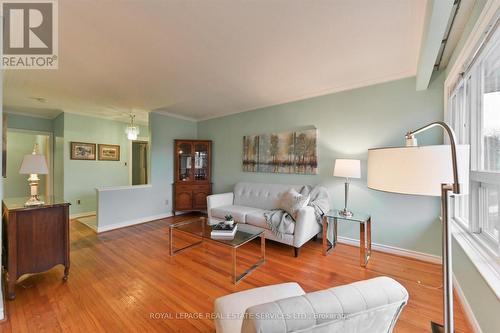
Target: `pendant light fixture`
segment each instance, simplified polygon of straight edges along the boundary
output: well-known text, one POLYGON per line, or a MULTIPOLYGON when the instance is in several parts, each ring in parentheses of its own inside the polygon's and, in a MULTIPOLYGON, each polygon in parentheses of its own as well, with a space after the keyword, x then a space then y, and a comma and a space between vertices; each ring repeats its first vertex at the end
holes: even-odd
POLYGON ((125 131, 129 140, 137 140, 139 133, 139 127, 134 124, 135 115, 132 113, 130 113, 130 124, 127 126, 125 131))

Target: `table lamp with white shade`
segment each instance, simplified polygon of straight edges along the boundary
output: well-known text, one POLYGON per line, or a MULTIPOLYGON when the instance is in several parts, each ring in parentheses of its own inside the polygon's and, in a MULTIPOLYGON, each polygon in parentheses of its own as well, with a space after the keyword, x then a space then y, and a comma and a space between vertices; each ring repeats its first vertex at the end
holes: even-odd
POLYGON ((29 199, 25 204, 25 206, 36 206, 43 205, 44 201, 40 201, 38 194, 38 188, 39 180, 38 174, 48 174, 48 169, 45 157, 42 155, 37 153, 37 146, 36 143, 32 153, 24 156, 19 172, 21 174, 30 174, 28 180, 30 188, 30 193, 31 195, 29 199))
POLYGON ((444 326, 431 322, 432 332, 440 332, 453 333, 453 296, 452 273, 451 237, 448 215, 448 198, 450 191, 455 195, 468 193, 469 146, 456 144, 453 130, 444 122, 435 122, 406 134, 406 147, 370 149, 368 153, 368 171, 367 181, 368 187, 377 190, 412 195, 441 196, 442 236, 442 248, 444 316, 444 326), (428 129, 437 126, 442 127, 447 134, 451 145, 417 146, 415 135, 428 129))
POLYGON ((345 178, 345 202, 344 209, 339 212, 342 216, 351 216, 354 214, 347 209, 348 198, 350 179, 353 178, 361 178, 360 165, 360 160, 352 159, 336 159, 334 167, 333 175, 336 177, 341 177, 345 178))

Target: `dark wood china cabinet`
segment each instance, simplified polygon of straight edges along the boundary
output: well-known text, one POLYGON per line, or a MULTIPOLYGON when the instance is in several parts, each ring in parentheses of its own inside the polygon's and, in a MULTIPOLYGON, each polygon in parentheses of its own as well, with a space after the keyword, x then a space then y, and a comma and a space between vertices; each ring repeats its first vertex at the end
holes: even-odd
POLYGON ((176 211, 199 211, 206 210, 207 206, 206 197, 212 193, 211 172, 211 148, 212 142, 208 140, 175 140, 174 161, 175 161, 174 182, 173 187, 174 191, 173 195, 174 201, 173 210, 174 216, 176 211))

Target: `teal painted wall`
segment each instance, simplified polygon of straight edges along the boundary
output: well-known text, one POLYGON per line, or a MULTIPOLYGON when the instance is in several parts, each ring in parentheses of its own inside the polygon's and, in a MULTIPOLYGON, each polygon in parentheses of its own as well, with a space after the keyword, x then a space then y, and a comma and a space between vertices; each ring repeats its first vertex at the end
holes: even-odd
POLYGON ((54 158, 53 163, 54 176, 53 183, 54 188, 53 193, 57 198, 64 198, 64 136, 64 115, 63 113, 56 117, 53 121, 54 136, 53 141, 54 158))
POLYGON ((125 223, 137 223, 137 221, 145 221, 166 216, 172 212, 172 196, 174 143, 174 139, 195 139, 197 135, 197 123, 152 112, 149 116, 150 129, 151 179, 150 186, 140 186, 102 191, 99 194, 98 229, 103 230, 119 226, 125 223))
MULTIPOLYGON (((24 155, 31 153, 35 143, 39 143, 39 153, 44 154, 47 148, 47 144, 48 137, 31 133, 13 131, 9 130, 7 133, 7 176, 4 181, 4 193, 5 197, 26 197, 30 195, 30 191, 27 180, 28 176, 19 174, 19 171, 24 155)), ((42 195, 46 193, 46 175, 39 175, 40 180, 39 185, 39 194, 42 195)))
MULTIPOLYGON (((129 141, 125 134, 126 123, 97 118, 65 113, 63 124, 64 132, 63 159, 64 181, 63 185, 64 191, 64 198, 72 204, 71 209, 72 214, 92 212, 97 210, 96 188, 101 187, 129 185, 129 141), (101 144, 109 144, 120 145, 121 154, 120 161, 86 161, 70 159, 70 145, 71 141, 101 144)), ((148 128, 142 127, 140 136, 148 136, 148 128)), ((56 150, 60 148, 56 142, 56 150)))
POLYGON ((483 333, 498 333, 500 325, 500 302, 496 295, 484 279, 463 249, 454 239, 452 244, 453 254, 453 272, 466 298, 483 333))
POLYGON ((53 132, 53 119, 42 118, 38 117, 33 117, 15 114, 7 113, 7 124, 8 128, 24 130, 27 130, 43 132, 53 132))
MULTIPOLYGON (((218 193, 232 190, 233 185, 239 181, 302 184, 323 184, 329 188, 333 206, 343 207, 344 180, 332 176, 334 160, 338 158, 356 158, 362 160, 362 179, 351 182, 350 207, 355 210, 370 212, 373 217, 373 242, 436 255, 440 255, 440 223, 436 220, 439 215, 439 202, 438 198, 409 196, 372 191, 366 187, 366 169, 367 149, 375 147, 404 145, 404 135, 409 129, 416 128, 429 122, 443 119, 443 85, 444 73, 439 73, 433 79, 428 90, 415 92, 415 77, 270 107, 204 121, 198 123, 198 138, 214 140, 213 165, 214 191, 218 193), (242 139, 243 135, 278 132, 303 127, 309 125, 317 126, 319 134, 319 174, 309 176, 242 172, 242 139)), ((340 223, 339 235, 359 239, 359 226, 340 223)), ((441 143, 443 134, 437 130, 426 136, 418 136, 422 144, 441 143)))
POLYGON ((168 116, 153 112, 154 113, 150 113, 151 147, 151 181, 155 188, 162 187, 162 198, 169 200, 168 208, 171 212, 172 196, 171 198, 174 169, 173 171, 174 159, 174 139, 193 139, 197 138, 197 123, 181 119, 168 116), (167 190, 166 194, 163 189, 167 190))
MULTIPOLYGON (((16 174, 21 164, 22 156, 21 150, 33 151, 34 139, 38 135, 46 133, 53 134, 53 120, 45 118, 35 117, 10 113, 6 111, 8 132, 12 138, 12 140, 7 139, 7 151, 8 155, 7 160, 8 165, 7 168, 8 173, 6 183, 5 197, 20 196, 25 196, 29 195, 29 189, 26 180, 27 176, 16 174), (19 139, 19 143, 14 141, 19 139), (20 151, 13 152, 16 149, 20 151)), ((46 194, 46 176, 40 175, 41 183, 39 190, 39 194, 46 194)), ((39 152, 46 154, 46 147, 40 147, 39 152)), ((51 168, 50 161, 50 156, 46 156, 49 168, 51 168)), ((53 146, 53 141, 50 137, 48 144, 53 146)), ((39 139, 44 136, 38 136, 39 139)), ((47 184, 49 187, 53 184, 47 184)))
MULTIPOLYGON (((129 142, 126 137, 125 132, 126 123, 66 113, 62 113, 54 119, 49 119, 13 114, 9 114, 7 119, 9 129, 22 131, 45 132, 53 133, 53 194, 58 197, 62 197, 72 203, 70 210, 72 214, 96 211, 96 199, 95 188, 102 186, 121 186, 129 184, 128 158, 129 150, 129 142), (70 141, 78 141, 96 143, 119 144, 121 148, 121 158, 120 162, 102 161, 74 161, 70 159, 70 141), (79 199, 81 204, 76 203, 79 199)), ((140 126, 140 137, 149 137, 149 128, 146 126, 140 126)), ((18 191, 14 193, 13 189, 18 187, 11 182, 7 191, 7 195, 24 194, 18 191)), ((14 141, 9 142, 13 145, 14 141)))

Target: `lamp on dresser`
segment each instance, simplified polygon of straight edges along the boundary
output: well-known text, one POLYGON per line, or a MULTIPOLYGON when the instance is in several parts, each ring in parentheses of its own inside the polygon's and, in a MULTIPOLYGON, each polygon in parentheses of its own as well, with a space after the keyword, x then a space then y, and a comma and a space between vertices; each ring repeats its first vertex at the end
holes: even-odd
POLYGON ((368 187, 377 190, 405 194, 431 196, 441 196, 442 244, 443 290, 443 302, 444 326, 431 322, 432 332, 440 332, 453 333, 453 298, 451 236, 448 213, 448 199, 450 192, 453 196, 466 193, 468 184, 469 146, 461 145, 456 145, 454 131, 444 122, 434 122, 419 129, 406 133, 406 147, 369 149, 368 154, 368 187), (415 135, 437 126, 444 129, 451 145, 417 146, 415 135))
POLYGON ((29 184, 30 188, 30 196, 29 200, 25 204, 25 206, 39 206, 45 203, 39 199, 38 190, 39 180, 38 174, 48 174, 48 170, 47 163, 45 157, 37 152, 38 145, 36 143, 32 153, 24 156, 19 172, 21 174, 26 174, 30 175, 28 179, 29 184))

